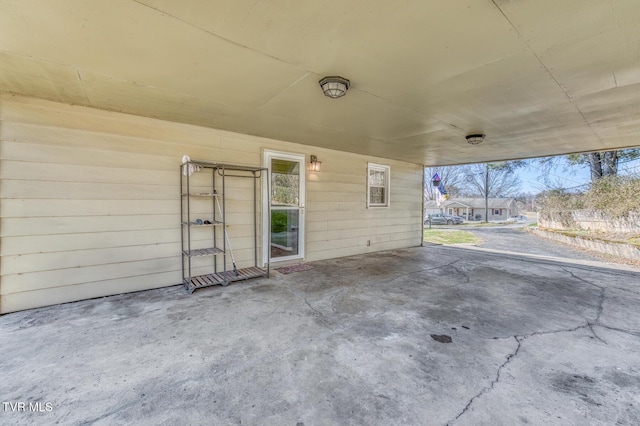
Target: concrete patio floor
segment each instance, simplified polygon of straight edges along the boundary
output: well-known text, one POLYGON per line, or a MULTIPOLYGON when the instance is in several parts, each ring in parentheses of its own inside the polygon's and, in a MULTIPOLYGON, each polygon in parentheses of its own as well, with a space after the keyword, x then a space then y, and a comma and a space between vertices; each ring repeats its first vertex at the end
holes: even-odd
POLYGON ((311 263, 314 269, 285 275, 275 272, 271 278, 200 290, 189 296, 179 286, 13 313, 0 317, 0 424, 18 424, 255 425, 442 425, 587 424, 640 425, 640 273, 610 268, 439 246, 430 246, 311 263), (450 344, 437 341, 432 336, 450 336, 450 344), (16 408, 21 401, 26 404, 24 411, 16 408))

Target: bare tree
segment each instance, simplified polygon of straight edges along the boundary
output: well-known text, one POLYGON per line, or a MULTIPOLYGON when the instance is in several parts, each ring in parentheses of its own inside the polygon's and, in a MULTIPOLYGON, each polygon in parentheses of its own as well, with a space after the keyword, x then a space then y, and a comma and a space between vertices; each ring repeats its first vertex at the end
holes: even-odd
MULTIPOLYGON (((489 172, 488 187, 488 197, 492 198, 505 197, 514 197, 519 193, 521 186, 520 180, 514 172, 516 167, 508 166, 501 163, 488 163, 489 172)), ((461 192, 461 195, 469 197, 485 197, 486 175, 487 164, 473 164, 464 166, 463 171, 466 177, 466 183, 461 192)))
POLYGON ((594 182, 605 176, 614 176, 618 174, 618 165, 620 161, 631 161, 640 157, 640 149, 636 148, 631 149, 617 150, 565 155, 567 156, 546 157, 537 159, 537 162, 542 171, 547 187, 557 186, 549 182, 548 172, 556 168, 561 168, 565 171, 569 171, 575 167, 588 166, 590 171, 591 182, 594 182))
POLYGON ((463 171, 463 166, 444 166, 440 167, 425 167, 425 174, 424 197, 425 201, 436 199, 435 188, 432 183, 432 178, 436 172, 437 173, 450 196, 455 196, 459 194, 461 189, 465 183, 465 178, 466 176, 463 171))

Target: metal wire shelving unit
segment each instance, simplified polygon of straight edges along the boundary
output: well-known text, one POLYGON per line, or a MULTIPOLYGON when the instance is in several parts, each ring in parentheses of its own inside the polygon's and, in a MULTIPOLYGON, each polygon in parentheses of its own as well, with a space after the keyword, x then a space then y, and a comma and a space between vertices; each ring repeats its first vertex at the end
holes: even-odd
POLYGON ((185 289, 191 293, 200 288, 216 285, 225 286, 232 282, 261 277, 268 277, 270 270, 268 261, 264 267, 258 266, 258 213, 257 204, 259 187, 258 183, 267 173, 267 168, 245 166, 190 160, 180 165, 181 189, 181 226, 182 278, 185 289), (253 223, 247 225, 253 227, 253 266, 237 268, 227 228, 226 213, 226 201, 227 179, 253 179, 253 223), (201 212, 193 212, 194 204, 202 202, 208 205, 207 213, 211 218, 204 220, 193 218, 201 212), (196 266, 194 264, 195 259, 204 257, 214 259, 209 264, 196 266), (228 266, 230 259, 233 267, 228 266), (208 173, 210 177, 202 176, 208 173), (210 198, 210 204, 205 202, 210 198))

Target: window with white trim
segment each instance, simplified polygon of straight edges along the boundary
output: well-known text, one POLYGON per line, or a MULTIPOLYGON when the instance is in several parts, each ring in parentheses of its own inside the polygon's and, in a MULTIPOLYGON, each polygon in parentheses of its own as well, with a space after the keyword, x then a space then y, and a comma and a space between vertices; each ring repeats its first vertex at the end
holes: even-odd
POLYGON ((389 166, 372 163, 368 163, 367 172, 368 179, 367 183, 367 207, 389 207, 390 203, 390 168, 389 166))

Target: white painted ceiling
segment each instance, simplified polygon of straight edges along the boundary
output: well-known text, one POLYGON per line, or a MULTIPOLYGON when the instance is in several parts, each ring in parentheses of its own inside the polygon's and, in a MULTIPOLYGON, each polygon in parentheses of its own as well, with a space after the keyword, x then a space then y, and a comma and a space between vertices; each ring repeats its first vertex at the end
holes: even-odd
POLYGON ((637 146, 640 129, 640 0, 261 0, 108 0, 0 0, 0 91, 325 147, 431 165, 455 164, 637 146), (351 88, 345 97, 335 100, 323 96, 317 81, 327 75, 338 75, 351 79, 351 88), (486 133, 486 140, 476 147, 466 143, 465 134, 486 133))

